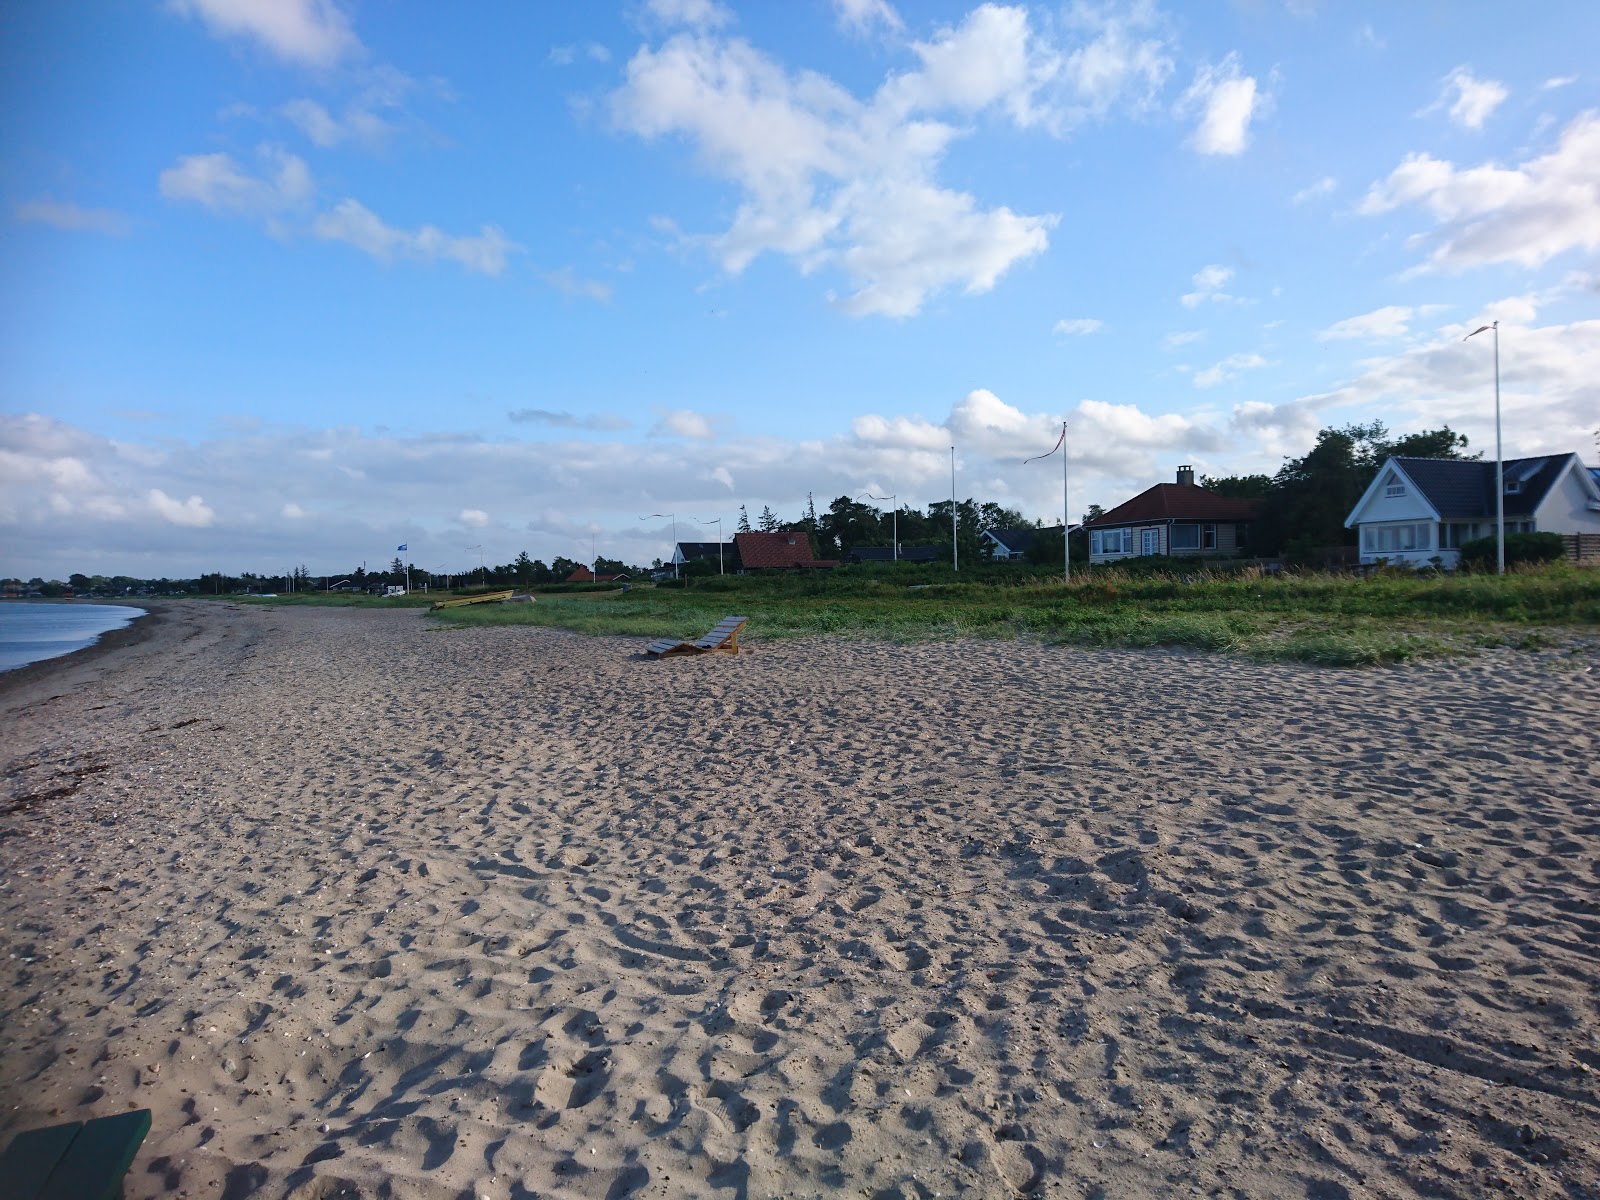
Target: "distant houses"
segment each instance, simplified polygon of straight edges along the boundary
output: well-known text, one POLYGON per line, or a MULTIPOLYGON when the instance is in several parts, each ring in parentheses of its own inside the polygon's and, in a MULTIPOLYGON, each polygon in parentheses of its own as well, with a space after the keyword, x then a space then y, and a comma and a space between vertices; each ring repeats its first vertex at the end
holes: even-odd
POLYGON ((839 565, 839 560, 822 560, 817 558, 808 534, 802 531, 785 531, 781 532, 740 532, 735 535, 734 541, 744 570, 782 570, 804 568, 831 568, 839 565))
POLYGON ((626 582, 631 578, 626 572, 594 574, 589 568, 580 566, 565 578, 563 582, 572 583, 589 583, 626 582))
MULTIPOLYGON (((1345 521, 1345 527, 1358 530, 1361 562, 1424 565, 1438 559, 1443 566, 1455 566, 1464 542, 1496 534, 1498 472, 1494 462, 1396 457, 1387 460, 1345 521)), ((1574 453, 1506 460, 1503 465, 1503 506, 1506 532, 1600 535, 1600 469, 1585 467, 1574 453)))
POLYGON ((1192 466, 1179 466, 1174 483, 1160 483, 1083 525, 1089 534, 1091 564, 1104 563, 1142 556, 1235 556, 1246 546, 1249 525, 1259 516, 1261 502, 1221 496, 1195 483, 1192 466))

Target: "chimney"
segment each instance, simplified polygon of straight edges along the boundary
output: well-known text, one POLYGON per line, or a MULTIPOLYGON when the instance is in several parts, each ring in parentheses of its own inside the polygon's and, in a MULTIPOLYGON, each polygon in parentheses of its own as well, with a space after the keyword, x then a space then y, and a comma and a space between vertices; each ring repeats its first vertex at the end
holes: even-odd
POLYGON ((1195 481, 1193 469, 1191 465, 1180 465, 1177 470, 1176 477, 1177 484, 1182 485, 1194 485, 1195 481))

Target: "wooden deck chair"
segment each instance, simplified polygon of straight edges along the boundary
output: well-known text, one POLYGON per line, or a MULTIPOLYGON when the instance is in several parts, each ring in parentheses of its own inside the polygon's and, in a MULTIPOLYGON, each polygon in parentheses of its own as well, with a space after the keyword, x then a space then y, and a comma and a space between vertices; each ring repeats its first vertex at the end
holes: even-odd
POLYGON ((739 653, 738 635, 749 619, 741 616, 727 616, 708 634, 692 642, 664 638, 646 646, 645 652, 658 658, 712 652, 739 653))

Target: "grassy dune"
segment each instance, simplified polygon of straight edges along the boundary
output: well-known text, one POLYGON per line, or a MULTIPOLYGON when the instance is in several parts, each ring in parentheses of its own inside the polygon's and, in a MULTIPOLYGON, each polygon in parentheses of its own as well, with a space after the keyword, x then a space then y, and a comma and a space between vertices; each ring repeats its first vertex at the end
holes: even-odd
POLYGON ((1570 640, 1582 654, 1587 636, 1600 634, 1600 572, 1557 567, 1499 577, 1382 575, 1358 579, 1325 575, 1165 574, 1086 571, 1066 587, 1056 578, 986 571, 958 581, 946 567, 896 571, 868 568, 789 576, 716 577, 692 580, 686 587, 636 587, 629 591, 541 595, 534 605, 484 606, 440 614, 453 625, 533 624, 597 634, 680 636, 702 633, 728 612, 748 615, 753 635, 763 639, 819 634, 912 641, 958 637, 1033 638, 1051 642, 1131 646, 1176 645, 1340 666, 1391 663, 1497 645, 1541 646, 1570 640))

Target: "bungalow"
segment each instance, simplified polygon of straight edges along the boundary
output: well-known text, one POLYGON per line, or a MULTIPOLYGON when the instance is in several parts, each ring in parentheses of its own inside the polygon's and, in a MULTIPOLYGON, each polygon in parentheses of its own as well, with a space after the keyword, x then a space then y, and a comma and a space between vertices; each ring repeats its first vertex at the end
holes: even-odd
MULTIPOLYGON (((1345 527, 1359 529, 1361 563, 1387 562, 1421 565, 1437 560, 1451 567, 1459 561, 1459 547, 1466 541, 1495 534, 1497 470, 1494 462, 1390 457, 1345 520, 1345 527)), ((1505 532, 1600 533, 1600 472, 1584 466, 1574 453, 1506 460, 1503 465, 1505 532)))
POLYGON ((903 562, 925 563, 939 561, 943 547, 922 545, 916 546, 907 546, 901 545, 896 555, 894 546, 864 546, 852 548, 846 555, 847 560, 859 563, 880 563, 903 562))
POLYGON ((682 567, 694 562, 706 562, 716 567, 720 573, 732 573, 740 570, 740 562, 735 542, 680 542, 675 544, 671 564, 675 567, 682 567))
POLYGON ((580 566, 563 581, 569 583, 600 582, 627 582, 630 577, 625 571, 613 574, 595 574, 587 567, 580 566))
POLYGON ((1192 466, 1179 466, 1175 483, 1160 483, 1083 525, 1090 535, 1090 563, 1112 562, 1139 556, 1161 555, 1184 556, 1235 556, 1242 550, 1250 522, 1259 515, 1260 501, 1224 497, 1195 484, 1192 466))
POLYGON ((995 561, 1021 560, 1033 545, 1037 532, 1034 528, 986 529, 980 536, 980 543, 986 543, 991 549, 991 558, 995 561))
POLYGON ((818 560, 815 556, 808 534, 802 531, 780 532, 742 532, 735 534, 734 540, 739 556, 742 570, 812 568, 831 568, 839 565, 838 560, 818 560))

